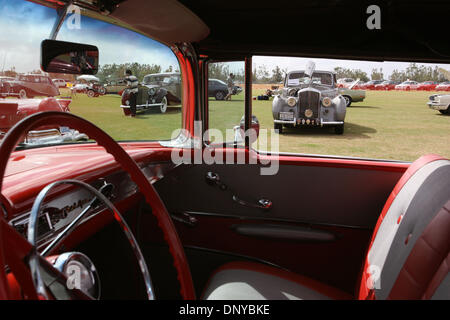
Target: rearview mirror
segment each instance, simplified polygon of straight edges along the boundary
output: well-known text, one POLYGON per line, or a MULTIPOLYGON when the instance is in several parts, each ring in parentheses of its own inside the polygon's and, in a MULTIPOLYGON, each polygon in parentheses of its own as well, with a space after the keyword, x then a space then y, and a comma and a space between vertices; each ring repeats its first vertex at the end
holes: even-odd
POLYGON ((77 74, 90 74, 88 75, 96 74, 98 70, 98 64, 99 54, 97 46, 75 43, 53 40, 44 40, 41 44, 41 67, 43 71, 54 73, 77 74))
POLYGON ((246 134, 248 137, 249 135, 249 140, 250 144, 252 144, 257 140, 259 136, 260 126, 258 118, 254 115, 252 115, 252 119, 251 126, 247 132, 245 132, 245 114, 241 119, 239 126, 235 126, 234 128, 235 134, 235 143, 239 143, 244 142, 246 134))

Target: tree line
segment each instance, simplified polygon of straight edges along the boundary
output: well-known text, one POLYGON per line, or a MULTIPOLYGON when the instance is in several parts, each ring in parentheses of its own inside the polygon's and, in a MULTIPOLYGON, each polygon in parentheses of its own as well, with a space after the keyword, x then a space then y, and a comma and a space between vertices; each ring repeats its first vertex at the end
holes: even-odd
POLYGON ((141 82, 145 75, 164 72, 179 72, 179 70, 171 66, 163 70, 161 66, 156 64, 142 64, 135 62, 133 63, 115 64, 105 64, 99 67, 99 70, 96 76, 97 76, 102 83, 115 79, 121 79, 125 77, 124 74, 127 69, 131 70, 133 75, 137 77, 141 82))
MULTIPOLYGON (((135 62, 134 63, 112 64, 105 64, 99 67, 99 71, 96 75, 102 83, 107 82, 108 80, 124 78, 124 74, 125 70, 130 69, 137 78, 141 81, 145 75, 154 73, 169 72, 179 72, 178 67, 170 66, 163 70, 162 66, 155 64, 142 64, 135 62)), ((389 80, 400 81, 413 80, 418 82, 429 81, 434 81, 441 82, 450 80, 450 71, 444 69, 437 66, 432 67, 414 63, 410 63, 405 70, 401 70, 395 69, 389 77, 389 80)), ((260 65, 252 69, 252 73, 253 83, 281 83, 284 79, 287 73, 287 68, 282 69, 277 65, 270 70, 266 65, 260 65)), ((337 78, 348 78, 359 79, 365 82, 371 80, 384 80, 385 76, 382 68, 373 68, 370 75, 360 69, 353 69, 338 67, 333 69, 337 73, 337 78)), ((213 63, 209 65, 209 78, 218 79, 226 81, 232 72, 235 76, 235 82, 244 83, 244 69, 234 70, 230 70, 228 63, 213 63)), ((63 78, 70 81, 74 81, 77 75, 53 74, 48 75, 53 78, 63 78)), ((14 77, 18 75, 14 67, 0 73, 4 76, 9 76, 14 77)), ((39 70, 34 70, 30 73, 44 73, 39 70)))
MULTIPOLYGON (((447 81, 450 77, 449 71, 446 70, 437 66, 432 67, 423 65, 418 65, 415 63, 410 63, 408 67, 404 70, 394 69, 389 78, 389 80, 398 81, 402 82, 407 80, 411 80, 419 82, 428 81, 435 81, 440 82, 447 81)), ((360 80, 365 82, 371 80, 385 80, 384 73, 382 68, 373 68, 370 76, 365 72, 359 69, 350 69, 337 67, 333 69, 337 73, 337 78, 351 78, 355 79, 359 78, 360 80)))

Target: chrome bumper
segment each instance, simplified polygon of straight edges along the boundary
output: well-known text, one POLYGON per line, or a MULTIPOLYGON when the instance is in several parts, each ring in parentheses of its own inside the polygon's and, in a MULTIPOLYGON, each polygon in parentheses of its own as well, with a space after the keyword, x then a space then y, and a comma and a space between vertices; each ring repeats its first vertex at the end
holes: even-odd
MULTIPOLYGON (((138 110, 140 109, 144 109, 150 107, 157 106, 161 106, 164 104, 162 103, 153 103, 155 104, 150 104, 136 105, 136 109, 138 110)), ((131 107, 128 105, 120 105, 121 108, 125 108, 128 109, 131 107)))
POLYGON ((427 102, 428 107, 434 110, 447 110, 448 106, 449 105, 443 104, 442 104, 434 102, 427 102))
MULTIPOLYGON (((280 120, 274 119, 274 123, 285 124, 308 126, 311 126, 311 124, 302 124, 295 119, 293 120, 280 120)), ((340 125, 344 124, 344 121, 323 121, 321 120, 319 125, 318 126, 338 125, 340 125)))

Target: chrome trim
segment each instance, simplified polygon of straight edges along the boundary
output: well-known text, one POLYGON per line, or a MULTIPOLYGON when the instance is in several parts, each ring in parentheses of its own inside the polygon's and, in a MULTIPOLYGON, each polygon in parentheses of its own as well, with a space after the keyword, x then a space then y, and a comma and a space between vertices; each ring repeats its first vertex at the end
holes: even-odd
POLYGON ((288 218, 279 218, 271 216, 257 216, 241 215, 237 215, 218 213, 205 212, 197 211, 185 211, 185 213, 195 217, 203 217, 201 216, 209 217, 213 217, 243 220, 249 220, 275 222, 281 222, 297 224, 315 226, 325 226, 340 227, 345 228, 367 230, 372 230, 368 227, 362 226, 355 226, 342 224, 326 223, 312 220, 298 219, 296 220, 288 218))
POLYGON ((448 106, 448 105, 435 102, 435 101, 431 102, 427 102, 427 106, 428 105, 430 109, 437 110, 447 110, 448 106))
POLYGON ((72 5, 73 1, 74 0, 68 0, 65 5, 62 9, 58 10, 58 17, 54 24, 50 34, 50 39, 52 40, 56 40, 57 36, 58 33, 62 25, 65 20, 66 16, 67 16, 69 7, 72 5))
POLYGON ((280 120, 274 119, 274 123, 289 124, 294 124, 295 126, 296 122, 296 118, 293 118, 295 119, 291 121, 287 120, 280 120))
POLYGON ((339 125, 344 124, 344 121, 321 121, 321 125, 339 125))
POLYGON ((406 164, 410 164, 413 162, 401 160, 367 158, 347 156, 331 155, 313 154, 301 153, 285 152, 281 152, 273 153, 262 150, 251 149, 259 154, 266 155, 270 155, 289 156, 303 158, 303 157, 314 158, 326 159, 349 160, 366 161, 377 162, 384 162, 393 163, 406 164))
MULTIPOLYGON (((136 105, 136 109, 141 108, 156 106, 161 106, 165 104, 161 103, 156 103, 154 104, 150 104, 136 105)), ((130 108, 130 106, 128 105, 122 105, 119 107, 124 108, 130 108)))

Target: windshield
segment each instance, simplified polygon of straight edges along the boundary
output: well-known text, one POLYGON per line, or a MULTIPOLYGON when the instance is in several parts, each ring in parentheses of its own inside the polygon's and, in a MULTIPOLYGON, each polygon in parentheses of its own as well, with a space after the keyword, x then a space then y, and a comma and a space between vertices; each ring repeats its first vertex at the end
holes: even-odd
MULTIPOLYGON (((24 0, 7 1, 0 0, 0 21, 2 29, 1 45, 2 75, 16 78, 20 81, 13 84, 2 96, 16 102, 19 110, 26 107, 33 113, 37 112, 42 101, 52 110, 74 113, 94 123, 118 141, 141 140, 166 140, 177 136, 182 124, 181 118, 182 110, 181 78, 178 60, 170 48, 154 40, 124 28, 78 14, 76 10, 69 13, 61 27, 56 40, 94 45, 99 49, 99 61, 98 72, 94 75, 80 75, 43 72, 40 67, 40 48, 42 40, 50 38, 50 34, 57 17, 56 10, 24 0), (164 93, 157 88, 150 91, 142 83, 150 83, 159 85, 165 89, 164 93), (127 89, 135 78, 138 84, 136 92, 127 89), (170 73, 171 74, 152 78, 147 75, 170 73), (33 102, 28 101, 29 98, 34 98, 33 102)), ((45 139, 24 140, 24 144, 36 146, 66 142, 74 143, 89 140, 82 132, 76 132, 70 129, 56 127, 58 134, 45 139)), ((4 133, 22 118, 18 117, 11 118, 0 130, 4 133)), ((58 61, 63 64, 68 62, 58 61)))
MULTIPOLYGON (((310 83, 310 78, 303 72, 305 71, 297 71, 289 74, 288 77, 287 82, 287 86, 291 87, 292 86, 299 86, 306 85, 310 83)), ((314 72, 312 76, 312 84, 319 85, 333 86, 333 75, 330 73, 314 72)))
POLYGON ((157 74, 155 75, 146 75, 143 79, 143 83, 147 85, 160 84, 158 85, 164 84, 168 84, 181 81, 180 80, 180 76, 179 74, 171 75, 170 74, 162 75, 157 74))

